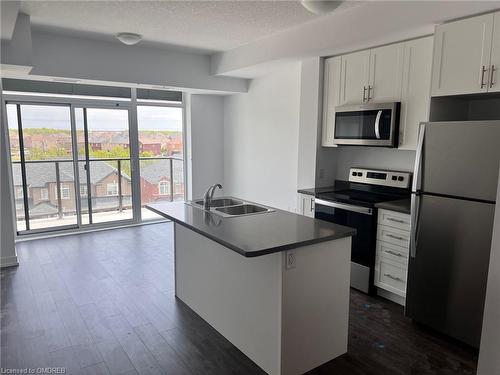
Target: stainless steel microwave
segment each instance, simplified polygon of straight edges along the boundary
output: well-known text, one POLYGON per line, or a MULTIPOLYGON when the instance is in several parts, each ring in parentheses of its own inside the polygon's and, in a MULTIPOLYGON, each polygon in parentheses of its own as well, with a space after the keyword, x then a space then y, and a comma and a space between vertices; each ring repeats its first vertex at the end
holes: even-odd
POLYGON ((398 143, 399 128, 400 106, 400 102, 394 102, 390 103, 373 103, 354 105, 340 106, 335 108, 334 144, 341 145, 361 145, 368 146, 397 147, 398 143))

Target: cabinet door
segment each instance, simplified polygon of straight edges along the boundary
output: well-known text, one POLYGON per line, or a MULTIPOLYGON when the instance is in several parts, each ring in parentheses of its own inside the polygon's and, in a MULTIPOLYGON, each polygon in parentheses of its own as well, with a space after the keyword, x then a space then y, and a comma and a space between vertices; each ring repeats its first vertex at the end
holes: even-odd
POLYGON ((366 50, 342 56, 341 61, 342 65, 341 70, 340 104, 358 104, 363 103, 363 88, 368 86, 370 51, 366 50))
POLYGON ((492 44, 491 59, 490 73, 489 80, 489 92, 500 92, 500 85, 499 81, 500 75, 499 71, 500 67, 500 12, 494 13, 494 20, 492 44))
POLYGON ((305 217, 306 216, 314 218, 314 196, 312 196, 304 194, 300 194, 301 198, 301 203, 302 213, 305 217))
POLYGON ((488 88, 488 79, 494 14, 485 15, 437 26, 435 36, 435 45, 432 80, 432 95, 437 96, 486 92, 488 88))
POLYGON ((401 105, 400 127, 399 140, 399 149, 412 150, 416 150, 417 144, 419 126, 420 122, 428 121, 429 117, 431 76, 433 41, 432 36, 414 40, 405 43, 404 52, 403 77, 401 105))
POLYGON ((322 136, 322 146, 327 147, 337 147, 333 143, 335 120, 335 107, 339 105, 340 93, 341 56, 325 59, 324 72, 323 105, 322 136))
POLYGON ((402 76, 403 66, 403 43, 399 43, 376 48, 370 50, 369 95, 369 101, 380 102, 387 102, 400 101, 401 95, 402 76))

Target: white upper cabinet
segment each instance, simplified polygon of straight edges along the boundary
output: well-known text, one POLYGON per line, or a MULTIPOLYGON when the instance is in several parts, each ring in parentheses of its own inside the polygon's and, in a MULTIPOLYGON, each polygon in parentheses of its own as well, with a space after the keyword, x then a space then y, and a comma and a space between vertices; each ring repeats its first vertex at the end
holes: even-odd
POLYGON ((370 50, 348 54, 341 57, 341 76, 340 99, 340 104, 358 104, 366 101, 368 88, 370 54, 370 50))
POLYGON ((488 91, 491 92, 500 92, 500 85, 499 81, 500 75, 499 71, 500 65, 500 12, 494 13, 494 21, 492 43, 491 59, 490 68, 489 86, 488 91))
POLYGON ((436 26, 433 68, 432 73, 432 96, 438 96, 487 92, 489 87, 490 63, 494 18, 494 13, 480 16, 436 26))
POLYGON ((399 43, 371 49, 370 52, 370 64, 368 90, 367 96, 369 101, 380 102, 390 102, 399 101, 401 96, 403 61, 403 43, 399 43))
POLYGON ((324 90, 323 103, 322 136, 322 146, 329 147, 337 146, 333 144, 335 120, 335 107, 339 105, 340 93, 341 56, 330 58, 325 60, 324 69, 324 90))
POLYGON ((430 36, 423 38, 409 41, 404 44, 404 52, 403 75, 401 102, 400 124, 399 145, 398 149, 412 150, 416 150, 419 126, 420 122, 429 121, 431 75, 433 44, 433 38, 430 36))

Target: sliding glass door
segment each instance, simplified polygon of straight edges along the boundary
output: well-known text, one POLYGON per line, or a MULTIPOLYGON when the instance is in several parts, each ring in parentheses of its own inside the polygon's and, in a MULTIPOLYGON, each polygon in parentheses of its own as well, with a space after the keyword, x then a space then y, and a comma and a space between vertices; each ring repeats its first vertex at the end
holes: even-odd
POLYGON ((9 133, 16 217, 18 231, 38 231, 57 228, 71 228, 78 226, 77 197, 75 186, 74 150, 73 145, 71 118, 71 109, 69 105, 51 105, 21 104, 7 104, 8 129, 9 133))
POLYGON ((98 225, 103 223, 134 221, 130 134, 129 123, 130 114, 128 108, 99 107, 78 107, 70 105, 48 104, 8 103, 6 106, 8 123, 17 227, 19 233, 28 233, 77 228, 84 226, 98 225))
POLYGON ((78 147, 78 186, 82 225, 130 220, 134 218, 132 207, 133 180, 131 164, 131 151, 129 121, 129 109, 78 107, 75 110, 76 136, 78 147))
POLYGON ((145 206, 154 202, 184 200, 186 192, 185 175, 184 107, 181 92, 126 88, 31 81, 3 80, 12 90, 2 92, 6 111, 13 192, 18 235, 26 235, 42 232, 110 227, 163 218, 151 212, 145 206))

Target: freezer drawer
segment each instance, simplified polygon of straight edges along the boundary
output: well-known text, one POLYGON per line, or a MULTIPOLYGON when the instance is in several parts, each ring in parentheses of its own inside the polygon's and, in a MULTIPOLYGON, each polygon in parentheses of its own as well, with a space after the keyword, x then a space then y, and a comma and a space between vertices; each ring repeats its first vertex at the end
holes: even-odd
POLYGON ((494 212, 495 208, 494 204, 425 195, 420 195, 419 200, 419 212, 417 223, 416 248, 409 260, 408 287, 406 306, 406 314, 414 319, 466 343, 478 347, 480 338, 490 252, 494 212))
POLYGON ((491 201, 495 201, 499 167, 500 153, 500 121, 471 121, 469 122, 439 122, 425 124, 422 152, 420 185, 416 188, 427 193, 433 193, 491 201))

